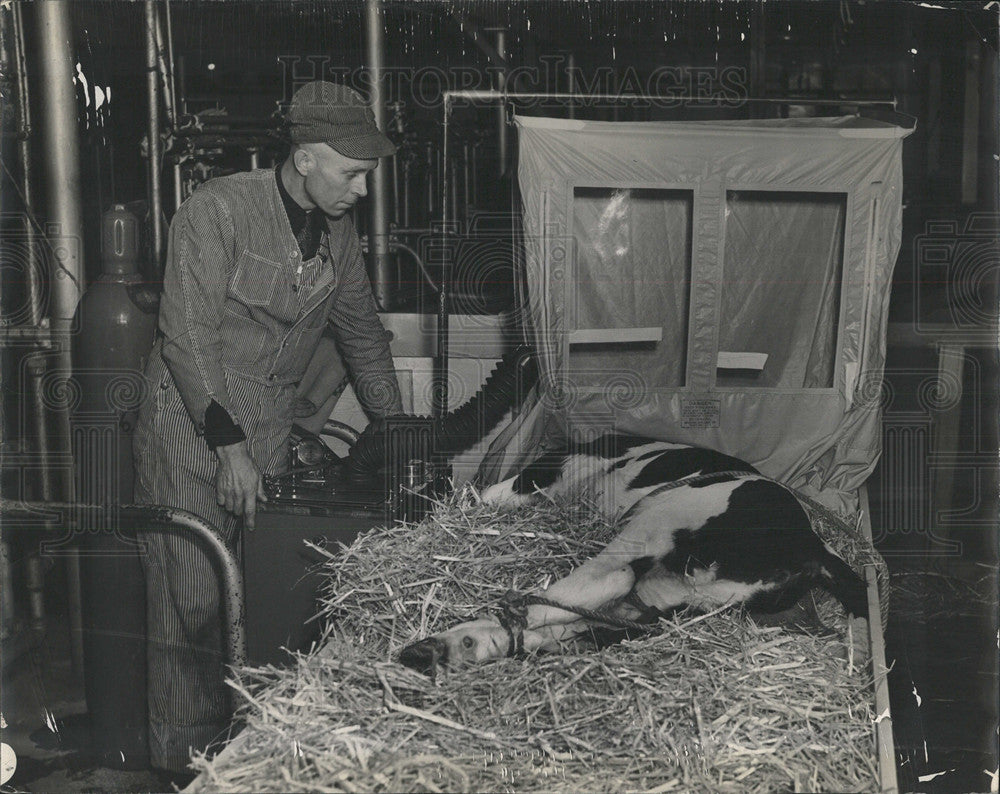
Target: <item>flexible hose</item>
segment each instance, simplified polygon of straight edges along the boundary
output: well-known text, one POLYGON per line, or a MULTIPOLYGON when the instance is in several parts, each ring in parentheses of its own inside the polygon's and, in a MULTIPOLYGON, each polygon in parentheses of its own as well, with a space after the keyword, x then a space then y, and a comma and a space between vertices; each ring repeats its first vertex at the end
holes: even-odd
MULTIPOLYGON (((529 347, 522 345, 504 355, 478 392, 465 404, 444 416, 436 428, 434 453, 439 455, 452 456, 467 449, 484 437, 496 426, 513 404, 518 395, 519 387, 525 391, 532 386, 537 378, 537 363, 529 347)), ((345 470, 351 479, 358 481, 371 477, 385 466, 387 440, 384 420, 369 425, 351 448, 345 463, 345 470)))

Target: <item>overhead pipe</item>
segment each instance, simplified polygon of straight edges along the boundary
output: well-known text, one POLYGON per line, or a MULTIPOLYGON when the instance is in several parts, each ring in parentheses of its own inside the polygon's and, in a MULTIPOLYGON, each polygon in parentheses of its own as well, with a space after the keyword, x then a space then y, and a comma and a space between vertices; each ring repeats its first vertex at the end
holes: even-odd
MULTIPOLYGON (((473 102, 501 102, 526 100, 553 100, 565 102, 574 101, 604 101, 627 102, 636 101, 705 102, 713 100, 719 102, 727 102, 732 101, 724 97, 701 97, 693 95, 665 94, 623 94, 619 93, 591 94, 560 92, 541 92, 501 91, 493 89, 471 89, 467 90, 446 90, 442 96, 450 103, 457 99, 473 102)), ((896 111, 898 103, 897 99, 849 98, 820 99, 813 97, 803 97, 786 96, 782 97, 746 97, 739 101, 747 103, 803 104, 810 105, 849 105, 853 107, 890 107, 896 111)))
POLYGON ((162 275, 162 262, 164 234, 162 220, 161 180, 160 171, 161 152, 160 131, 160 95, 159 88, 156 5, 154 0, 145 0, 145 31, 147 86, 147 122, 148 190, 149 208, 151 220, 152 255, 156 277, 162 275))
MULTIPOLYGON (((368 235, 371 252, 368 265, 368 270, 377 303, 384 310, 392 308, 396 298, 397 285, 393 275, 388 233, 388 179, 390 166, 387 158, 382 157, 379 166, 370 174, 371 194, 369 204, 369 224, 368 235)), ((384 64, 384 20, 382 0, 366 0, 365 6, 366 46, 366 66, 370 88, 370 101, 378 129, 385 133, 387 121, 385 87, 383 78, 384 64)))

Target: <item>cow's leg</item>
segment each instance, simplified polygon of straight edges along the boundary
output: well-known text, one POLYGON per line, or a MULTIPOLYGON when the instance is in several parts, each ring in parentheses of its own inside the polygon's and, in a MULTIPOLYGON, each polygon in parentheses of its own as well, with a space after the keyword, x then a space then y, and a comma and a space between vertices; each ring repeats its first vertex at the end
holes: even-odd
MULTIPOLYGON (((544 597, 560 604, 594 610, 599 609, 624 597, 631 591, 635 581, 635 575, 630 565, 619 560, 617 565, 611 566, 608 559, 602 560, 599 555, 573 571, 566 577, 554 583, 542 593, 544 597)), ((575 612, 544 605, 533 605, 528 608, 527 628, 552 627, 553 638, 557 640, 575 635, 585 628, 586 624, 575 612), (553 628, 564 625, 565 630, 553 628)))
MULTIPOLYGON (((637 581, 636 569, 643 572, 653 563, 673 550, 675 533, 680 529, 703 522, 705 513, 713 515, 724 510, 729 494, 736 485, 727 484, 714 487, 714 498, 709 498, 707 511, 703 504, 708 488, 698 492, 686 487, 672 492, 673 498, 668 506, 654 503, 651 507, 637 511, 624 529, 600 553, 548 588, 542 595, 561 604, 594 609, 613 606, 631 592, 637 581)), ((549 624, 579 622, 579 617, 573 613, 551 607, 536 606, 528 609, 528 628, 549 624)), ((639 611, 627 605, 615 606, 631 619, 639 615, 639 611)), ((649 576, 645 573, 639 573, 643 580, 649 576)), ((675 604, 687 603, 678 599, 675 604)))
POLYGON ((517 477, 512 477, 484 489, 480 495, 481 500, 487 504, 511 507, 525 505, 531 503, 535 497, 533 493, 518 493, 514 487, 517 477))

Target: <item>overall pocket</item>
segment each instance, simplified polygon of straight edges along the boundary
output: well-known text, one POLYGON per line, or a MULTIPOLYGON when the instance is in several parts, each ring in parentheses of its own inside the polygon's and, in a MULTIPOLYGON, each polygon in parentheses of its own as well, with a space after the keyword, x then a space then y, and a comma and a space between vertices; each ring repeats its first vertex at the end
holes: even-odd
POLYGON ((251 306, 265 306, 271 303, 274 297, 282 265, 244 249, 239 261, 230 288, 232 295, 239 301, 251 306))

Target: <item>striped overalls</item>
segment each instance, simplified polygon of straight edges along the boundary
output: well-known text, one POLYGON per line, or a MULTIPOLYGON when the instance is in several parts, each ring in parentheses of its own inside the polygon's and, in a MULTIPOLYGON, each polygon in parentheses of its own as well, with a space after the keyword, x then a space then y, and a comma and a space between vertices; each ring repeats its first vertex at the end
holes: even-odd
MULTIPOLYGON (((222 531, 236 547, 240 528, 235 518, 216 504, 214 481, 218 461, 203 439, 205 410, 213 399, 244 429, 250 455, 264 474, 275 474, 283 464, 295 390, 328 322, 353 377, 358 395, 369 412, 383 415, 402 411, 385 332, 377 316, 356 233, 347 217, 330 221, 316 257, 303 262, 284 210, 272 170, 260 170, 212 180, 199 188, 177 212, 171 226, 157 338, 145 372, 148 390, 140 411, 134 442, 137 503, 162 504, 194 512, 222 531)), ((227 727, 229 721, 221 660, 219 582, 207 553, 190 537, 158 532, 148 534, 146 552, 150 750, 154 767, 184 771, 192 748, 202 750, 227 727)))

